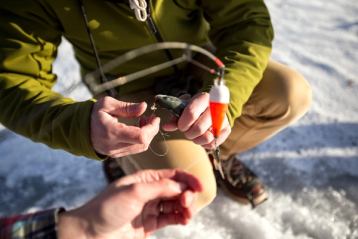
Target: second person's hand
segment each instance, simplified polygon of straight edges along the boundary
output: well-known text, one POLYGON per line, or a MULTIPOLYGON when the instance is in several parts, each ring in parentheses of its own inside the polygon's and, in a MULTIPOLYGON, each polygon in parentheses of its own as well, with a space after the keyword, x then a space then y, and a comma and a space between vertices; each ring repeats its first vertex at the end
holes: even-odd
POLYGON ((144 239, 157 230, 169 225, 186 225, 192 218, 196 211, 195 202, 198 193, 203 191, 203 187, 200 181, 194 176, 183 171, 172 169, 165 170, 145 170, 124 177, 112 183, 101 193, 80 208, 61 213, 59 217, 58 230, 58 239, 70 239, 74 238, 79 239, 144 239))

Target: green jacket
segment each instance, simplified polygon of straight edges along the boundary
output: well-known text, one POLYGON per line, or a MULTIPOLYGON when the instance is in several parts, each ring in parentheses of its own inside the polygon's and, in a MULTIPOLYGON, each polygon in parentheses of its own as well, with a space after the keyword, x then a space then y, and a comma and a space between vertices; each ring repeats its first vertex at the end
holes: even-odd
MULTIPOLYGON (((76 56, 84 72, 92 71, 97 68, 79 6, 79 0, 1 0, 0 13, 0 122, 10 129, 35 141, 44 143, 53 148, 60 148, 77 155, 82 155, 92 158, 98 158, 91 145, 90 138, 90 114, 94 101, 77 102, 58 94, 51 90, 56 81, 56 75, 52 73, 52 64, 56 56, 62 35, 73 44, 76 56)), ((153 19, 164 41, 181 41, 204 46, 209 40, 217 47, 216 55, 223 61, 227 68, 225 79, 231 94, 231 99, 228 115, 231 126, 236 118, 240 116, 243 106, 260 80, 269 58, 273 33, 269 14, 262 0, 151 0, 150 5, 153 19)), ((132 49, 157 42, 156 38, 152 33, 146 23, 137 21, 126 0, 85 0, 84 4, 88 14, 90 28, 95 40, 102 62, 106 62, 132 49)), ((114 75, 129 73, 150 65, 165 61, 165 54, 158 52, 139 58, 112 71, 114 75)), ((120 94, 148 87, 156 80, 152 77, 119 87, 120 94)))

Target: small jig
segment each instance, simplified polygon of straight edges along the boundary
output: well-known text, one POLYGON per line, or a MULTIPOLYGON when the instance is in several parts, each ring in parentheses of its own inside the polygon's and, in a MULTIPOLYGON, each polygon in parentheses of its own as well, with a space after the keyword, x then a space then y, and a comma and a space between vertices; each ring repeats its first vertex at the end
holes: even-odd
POLYGON ((177 97, 166 95, 158 94, 160 95, 156 95, 154 99, 155 99, 154 104, 152 107, 152 109, 156 109, 158 107, 168 110, 177 117, 179 118, 187 105, 187 102, 177 97))

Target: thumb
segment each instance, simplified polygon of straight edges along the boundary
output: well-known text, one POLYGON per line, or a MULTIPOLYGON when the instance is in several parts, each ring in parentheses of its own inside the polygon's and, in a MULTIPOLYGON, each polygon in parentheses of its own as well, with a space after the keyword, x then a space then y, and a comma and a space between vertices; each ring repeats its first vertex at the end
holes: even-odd
POLYGON ((117 116, 125 118, 129 118, 138 117, 144 113, 147 107, 147 105, 145 102, 135 103, 125 102, 121 102, 122 104, 122 106, 118 108, 117 108, 116 112, 115 112, 117 116))
POLYGON ((114 98, 110 97, 103 97, 99 103, 100 104, 102 104, 102 110, 105 112, 114 116, 126 118, 138 117, 144 113, 148 105, 144 102, 136 103, 120 101, 114 98))

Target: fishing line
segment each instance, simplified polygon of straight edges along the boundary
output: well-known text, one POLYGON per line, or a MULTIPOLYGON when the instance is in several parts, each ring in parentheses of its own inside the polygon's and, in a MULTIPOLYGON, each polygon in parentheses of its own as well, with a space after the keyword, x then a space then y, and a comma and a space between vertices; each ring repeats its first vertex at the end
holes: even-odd
MULTIPOLYGON (((164 153, 159 153, 154 150, 151 146, 151 144, 153 141, 149 144, 149 147, 148 147, 153 154, 159 157, 163 157, 167 155, 169 151, 169 147, 166 138, 169 135, 164 133, 159 129, 158 133, 160 134, 162 138, 164 143, 165 149, 164 153)), ((157 109, 155 102, 150 108, 152 111, 152 113, 150 117, 155 116, 155 112, 157 109)))

